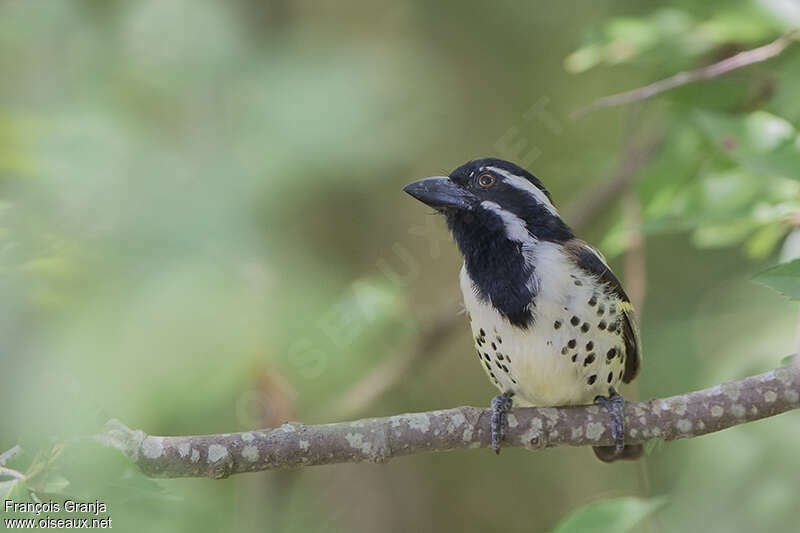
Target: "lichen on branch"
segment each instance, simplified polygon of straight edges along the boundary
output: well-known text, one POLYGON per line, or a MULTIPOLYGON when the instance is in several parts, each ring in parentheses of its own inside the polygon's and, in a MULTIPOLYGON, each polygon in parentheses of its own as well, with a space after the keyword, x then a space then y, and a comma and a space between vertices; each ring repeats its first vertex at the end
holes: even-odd
MULTIPOLYGON (((104 432, 95 438, 122 451, 147 475, 162 477, 203 477, 222 478, 239 473, 339 463, 382 462, 398 456, 490 446, 488 410, 469 406, 449 409, 319 425, 286 423, 278 428, 226 434, 186 436, 150 436, 139 430, 133 430, 114 420, 108 422, 104 432)), ((800 407, 800 366, 790 365, 748 378, 677 396, 627 404, 625 409, 626 443, 638 443, 653 439, 672 440, 695 437, 775 415, 800 407)), ((509 426, 504 447, 523 447, 531 449, 560 446, 592 446, 613 444, 608 425, 609 417, 604 408, 592 406, 515 408, 509 416, 509 426)))

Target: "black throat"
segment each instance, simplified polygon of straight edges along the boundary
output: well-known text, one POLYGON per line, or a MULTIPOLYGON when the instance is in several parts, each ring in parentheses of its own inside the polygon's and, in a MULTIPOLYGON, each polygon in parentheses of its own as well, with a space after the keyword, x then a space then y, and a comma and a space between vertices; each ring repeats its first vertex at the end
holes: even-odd
POLYGON ((464 258, 467 272, 473 281, 475 290, 479 298, 490 304, 516 327, 526 328, 533 324, 536 294, 534 285, 531 281, 534 274, 534 265, 526 263, 522 243, 511 240, 507 237, 502 219, 494 215, 476 217, 471 212, 446 213, 447 223, 464 258))

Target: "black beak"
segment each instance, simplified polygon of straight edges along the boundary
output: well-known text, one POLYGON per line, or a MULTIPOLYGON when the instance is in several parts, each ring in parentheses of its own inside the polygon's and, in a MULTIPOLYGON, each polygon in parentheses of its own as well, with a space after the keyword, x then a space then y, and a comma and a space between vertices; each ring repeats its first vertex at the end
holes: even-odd
POLYGON ((410 183, 403 188, 404 191, 425 204, 436 209, 443 209, 452 208, 470 210, 477 199, 472 193, 460 187, 447 177, 430 177, 410 183))

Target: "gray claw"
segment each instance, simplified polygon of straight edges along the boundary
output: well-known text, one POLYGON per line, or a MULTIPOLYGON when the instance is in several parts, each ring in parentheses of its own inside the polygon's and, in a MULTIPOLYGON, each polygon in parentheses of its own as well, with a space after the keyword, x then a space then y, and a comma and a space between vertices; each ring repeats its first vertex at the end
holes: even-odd
POLYGON ((612 438, 614 441, 616 454, 619 455, 623 452, 625 431, 624 430, 624 408, 625 402, 622 396, 617 393, 613 388, 610 388, 608 397, 601 396, 595 397, 595 403, 605 408, 609 413, 611 419, 610 430, 612 438))
POLYGON ((490 406, 491 414, 490 434, 491 436, 491 445, 496 454, 500 454, 500 443, 504 440, 507 424, 507 416, 512 407, 513 403, 512 397, 514 393, 506 392, 492 398, 490 406))

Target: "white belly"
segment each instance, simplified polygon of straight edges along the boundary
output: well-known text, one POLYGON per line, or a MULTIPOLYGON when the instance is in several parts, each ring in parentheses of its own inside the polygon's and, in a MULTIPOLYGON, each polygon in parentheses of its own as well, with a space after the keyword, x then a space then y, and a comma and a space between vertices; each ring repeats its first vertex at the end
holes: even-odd
POLYGON ((539 249, 536 268, 539 279, 533 325, 525 329, 513 325, 490 305, 478 298, 465 267, 461 269, 460 283, 466 309, 469 314, 473 338, 481 364, 492 382, 503 392, 510 391, 515 394, 515 403, 552 406, 591 403, 597 395, 608 395, 609 387, 617 387, 621 380, 624 367, 625 346, 617 320, 621 317, 615 298, 605 292, 597 282, 572 265, 555 247, 539 249), (593 304, 587 303, 594 297, 593 304))

